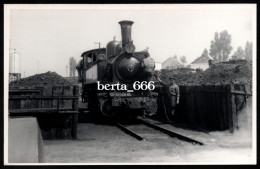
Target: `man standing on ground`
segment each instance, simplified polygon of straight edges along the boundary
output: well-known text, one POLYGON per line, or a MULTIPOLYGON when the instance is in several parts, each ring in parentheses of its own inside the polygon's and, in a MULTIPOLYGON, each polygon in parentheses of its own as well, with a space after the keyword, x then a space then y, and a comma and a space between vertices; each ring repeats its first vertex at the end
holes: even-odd
POLYGON ((180 94, 178 85, 176 83, 174 78, 170 78, 171 83, 169 87, 169 91, 171 100, 172 111, 172 115, 174 115, 175 111, 175 108, 178 103, 179 105, 179 100, 180 94))
POLYGON ((162 81, 159 77, 158 75, 157 77, 158 81, 164 86, 169 89, 167 90, 169 93, 171 113, 172 116, 174 116, 175 110, 176 105, 179 104, 179 100, 180 94, 178 85, 176 83, 174 78, 170 78, 170 84, 169 86, 167 85, 163 82, 162 81))

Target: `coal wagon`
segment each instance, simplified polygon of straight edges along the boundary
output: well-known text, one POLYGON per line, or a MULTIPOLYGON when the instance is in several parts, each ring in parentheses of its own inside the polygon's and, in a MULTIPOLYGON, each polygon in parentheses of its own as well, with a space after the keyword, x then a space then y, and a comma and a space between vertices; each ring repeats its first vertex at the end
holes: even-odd
POLYGON ((77 138, 78 107, 79 93, 79 87, 74 85, 66 85, 64 86, 9 86, 9 117, 14 118, 28 116, 36 117, 44 139, 61 138, 77 138))

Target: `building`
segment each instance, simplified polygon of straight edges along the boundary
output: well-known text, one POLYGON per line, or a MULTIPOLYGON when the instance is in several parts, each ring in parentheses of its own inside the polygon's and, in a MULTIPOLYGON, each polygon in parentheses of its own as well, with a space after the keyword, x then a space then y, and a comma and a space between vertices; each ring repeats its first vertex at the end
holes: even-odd
POLYGON ((162 63, 160 62, 155 62, 155 70, 161 70, 162 68, 162 63))
POLYGON ((205 69, 209 68, 209 60, 213 60, 214 59, 210 56, 202 55, 202 56, 194 60, 190 65, 191 68, 194 69, 200 69, 205 70, 205 69))
POLYGON ((182 63, 175 58, 174 57, 170 57, 163 62, 162 63, 162 69, 165 69, 170 70, 184 67, 182 63))
POLYGON ((9 82, 13 81, 18 80, 21 78, 21 58, 20 54, 15 50, 17 49, 12 48, 10 49, 9 50, 9 82))

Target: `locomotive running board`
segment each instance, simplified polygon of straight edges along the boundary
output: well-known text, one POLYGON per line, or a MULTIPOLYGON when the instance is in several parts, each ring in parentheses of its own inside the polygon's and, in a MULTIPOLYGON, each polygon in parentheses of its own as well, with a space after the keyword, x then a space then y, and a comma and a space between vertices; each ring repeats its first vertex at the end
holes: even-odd
POLYGON ((160 131, 165 133, 172 137, 175 137, 181 140, 193 143, 195 144, 204 145, 202 142, 197 141, 190 138, 174 132, 159 126, 151 123, 147 121, 143 120, 139 118, 137 120, 142 123, 148 126, 160 131))
POLYGON ((142 141, 140 140, 144 140, 145 139, 133 131, 129 129, 125 126, 117 122, 115 122, 116 126, 122 130, 126 133, 136 138, 136 139, 142 141))

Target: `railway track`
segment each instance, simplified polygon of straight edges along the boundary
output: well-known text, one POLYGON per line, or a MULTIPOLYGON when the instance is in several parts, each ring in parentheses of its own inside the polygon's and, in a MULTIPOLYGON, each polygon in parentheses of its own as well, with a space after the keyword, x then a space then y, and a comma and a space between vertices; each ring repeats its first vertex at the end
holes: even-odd
POLYGON ((127 127, 122 124, 118 122, 116 122, 116 126, 122 130, 126 133, 130 135, 139 140, 144 140, 144 138, 140 135, 127 127))
MULTIPOLYGON (((150 128, 160 131, 162 133, 169 135, 170 137, 177 138, 183 141, 189 142, 193 144, 204 145, 202 142, 195 140, 179 133, 177 133, 162 127, 153 123, 149 122, 149 121, 138 118, 137 120, 136 118, 137 125, 142 124, 150 128)), ((131 127, 127 126, 126 126, 118 122, 116 122, 115 125, 126 133, 130 135, 138 140, 143 141, 141 140, 146 140, 145 137, 141 136, 143 135, 129 128, 131 127)))

